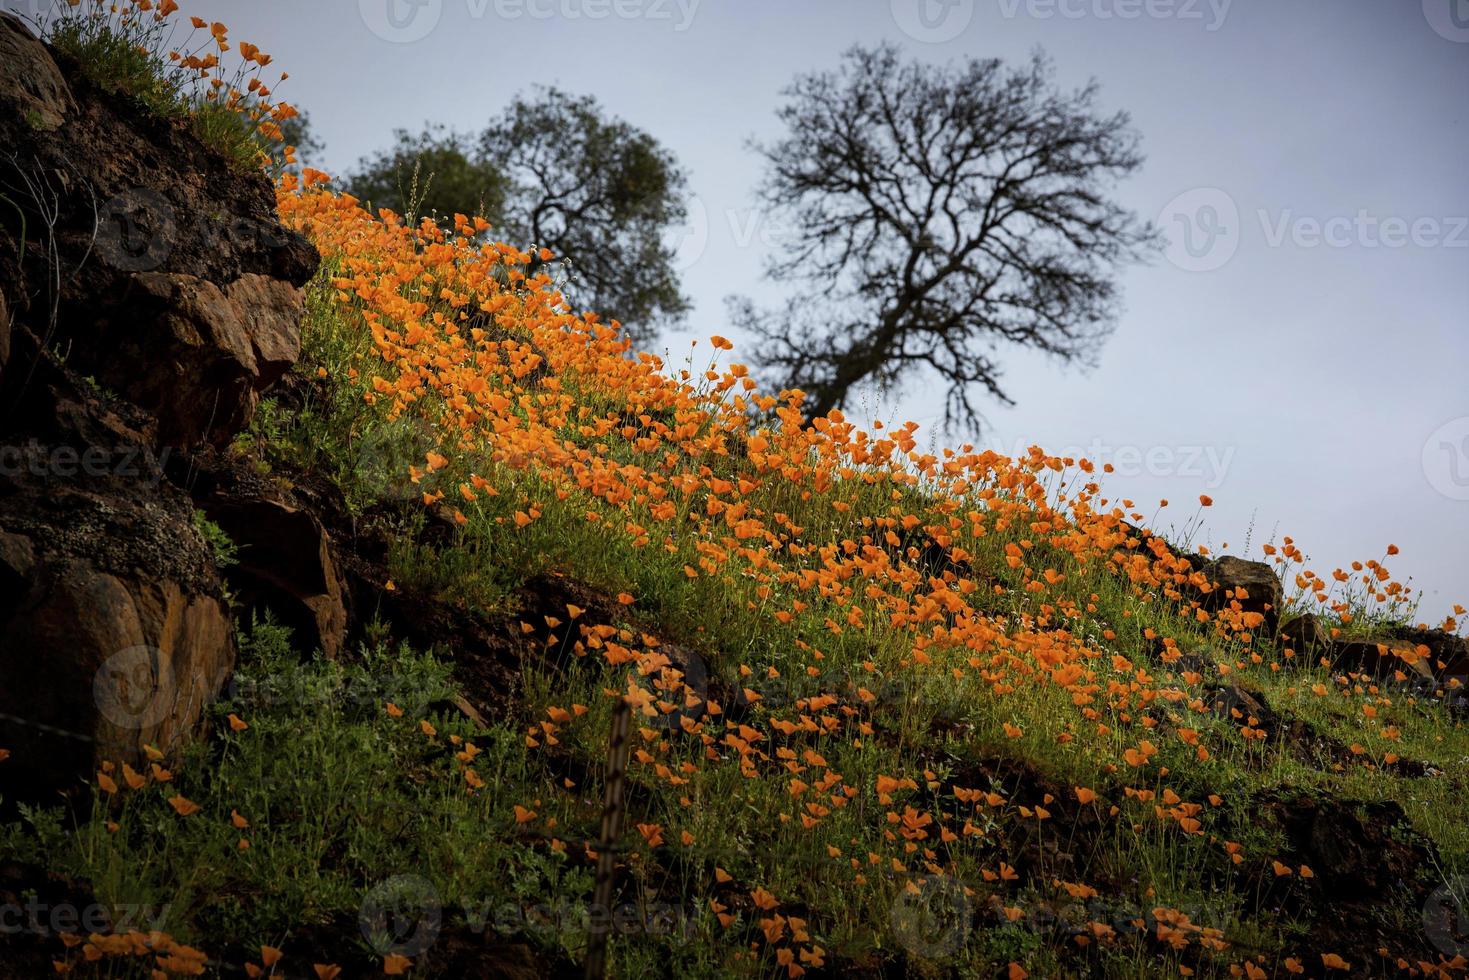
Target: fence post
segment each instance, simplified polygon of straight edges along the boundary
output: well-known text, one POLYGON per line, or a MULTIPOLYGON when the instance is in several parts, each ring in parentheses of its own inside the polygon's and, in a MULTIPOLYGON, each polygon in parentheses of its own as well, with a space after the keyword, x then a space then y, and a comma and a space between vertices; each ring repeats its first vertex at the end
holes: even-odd
MULTIPOLYGON (((600 921, 602 915, 611 916, 616 858, 624 814, 624 785, 630 742, 631 707, 626 698, 619 698, 613 714, 606 767, 603 811, 599 835, 597 864, 591 921, 600 921)), ((594 928, 590 931, 585 970, 586 980, 604 980, 606 966, 605 961, 610 921, 607 926, 594 928)))

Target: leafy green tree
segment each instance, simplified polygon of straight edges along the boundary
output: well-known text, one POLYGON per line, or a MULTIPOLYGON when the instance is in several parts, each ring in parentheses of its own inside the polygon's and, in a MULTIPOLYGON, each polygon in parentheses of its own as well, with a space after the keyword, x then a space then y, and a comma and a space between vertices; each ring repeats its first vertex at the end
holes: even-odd
MULTIPOLYGON (((676 322, 688 308, 665 236, 685 218, 685 177, 672 154, 646 133, 620 119, 609 117, 593 97, 570 95, 554 88, 538 88, 529 96, 519 96, 474 140, 432 124, 416 135, 398 129, 394 146, 363 160, 348 182, 348 191, 375 207, 387 207, 407 216, 481 214, 492 222, 491 234, 536 254, 544 247, 555 254, 547 271, 560 278, 563 293, 575 310, 594 310, 607 320, 618 320, 636 343, 647 344, 660 326, 676 322)), ((544 264, 535 257, 532 272, 544 264)))
POLYGON ((510 181, 501 225, 518 242, 547 248, 568 261, 571 270, 563 291, 575 308, 593 310, 620 321, 635 340, 647 341, 659 326, 676 321, 688 308, 665 235, 685 218, 685 177, 672 154, 644 132, 622 120, 607 117, 596 99, 541 87, 530 98, 518 97, 485 131, 480 142, 481 159, 494 161, 510 181))
POLYGON ((477 154, 468 138, 438 124, 429 124, 417 135, 403 129, 394 130, 395 144, 359 162, 357 171, 348 176, 347 190, 373 209, 388 208, 411 220, 431 215, 445 220, 455 214, 482 215, 496 222, 504 207, 507 182, 497 167, 477 154))

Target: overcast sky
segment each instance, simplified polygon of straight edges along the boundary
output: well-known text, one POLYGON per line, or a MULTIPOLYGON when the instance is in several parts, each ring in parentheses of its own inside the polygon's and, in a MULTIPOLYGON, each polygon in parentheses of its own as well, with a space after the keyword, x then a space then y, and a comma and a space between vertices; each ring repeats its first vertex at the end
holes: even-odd
MULTIPOLYGON (((1390 568, 1426 591, 1422 617, 1440 618, 1454 601, 1469 600, 1469 206, 1469 0, 418 0, 183 0, 183 11, 225 21, 236 39, 255 41, 293 75, 279 93, 307 109, 326 148, 324 168, 343 173, 400 127, 416 129, 428 119, 476 131, 518 90, 540 82, 590 94, 671 149, 687 170, 694 203, 678 252, 693 307, 687 332, 664 337, 680 361, 690 338, 730 334, 722 298, 735 291, 775 299, 759 280, 762 256, 780 229, 753 208, 760 163, 744 141, 774 135, 779 91, 798 71, 831 67, 850 44, 894 40, 915 58, 938 62, 975 55, 1017 60, 1043 46, 1067 88, 1097 78, 1104 108, 1130 111, 1148 161, 1118 192, 1124 203, 1160 224, 1173 242, 1165 257, 1123 274, 1124 314, 1095 371, 1080 374, 1028 355, 1007 357, 1005 383, 1018 406, 989 408, 988 445, 1009 453, 1032 443, 1118 466, 1107 485, 1151 514, 1160 496, 1181 524, 1201 492, 1216 499, 1201 541, 1238 552, 1290 533, 1321 572, 1401 546, 1390 568)), ((942 408, 939 392, 919 383, 881 409, 885 417, 931 423, 942 408)))

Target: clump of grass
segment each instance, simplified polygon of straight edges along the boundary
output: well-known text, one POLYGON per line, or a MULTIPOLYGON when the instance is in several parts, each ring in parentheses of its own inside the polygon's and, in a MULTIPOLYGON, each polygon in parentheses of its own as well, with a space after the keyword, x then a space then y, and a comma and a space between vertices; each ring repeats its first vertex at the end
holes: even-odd
POLYGON ((157 116, 186 123, 205 145, 220 153, 238 170, 265 169, 275 176, 294 161, 293 147, 285 146, 280 123, 298 114, 288 103, 272 100, 273 78, 268 85, 263 71, 272 59, 252 44, 230 41, 224 25, 191 18, 189 29, 180 36, 174 0, 76 0, 55 0, 53 11, 40 25, 43 38, 77 64, 86 77, 109 93, 129 99, 157 116), (226 69, 227 60, 238 59, 233 69, 226 69))

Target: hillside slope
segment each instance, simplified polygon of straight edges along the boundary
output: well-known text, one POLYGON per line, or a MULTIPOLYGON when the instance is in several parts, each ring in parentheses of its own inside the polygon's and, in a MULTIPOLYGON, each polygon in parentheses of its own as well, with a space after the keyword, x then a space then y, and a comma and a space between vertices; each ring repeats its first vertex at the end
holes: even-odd
POLYGON ((761 393, 717 336, 680 366, 629 349, 615 326, 564 308, 554 255, 529 256, 471 217, 414 224, 366 209, 313 170, 271 186, 201 143, 197 129, 103 90, 78 64, 3 19, 3 48, 33 66, 0 95, 15 212, 0 222, 0 460, 0 528, 0 944, 9 976, 535 976, 579 974, 594 933, 608 936, 608 976, 1455 976, 1469 965, 1460 909, 1469 879, 1463 684, 1469 655, 1456 623, 1412 624, 1412 601, 1380 560, 1318 578, 1290 539, 1267 547, 1268 564, 1199 554, 1167 541, 1084 460, 919 449, 916 425, 860 427, 836 412, 806 424, 799 392, 761 393), (619 703, 632 707, 622 826, 605 906, 596 897, 611 732, 619 703), (99 201, 118 202, 136 236, 121 251, 91 255, 99 201), (65 189, 21 195, 65 171, 65 189))

